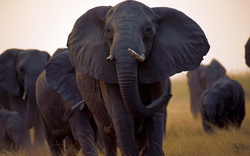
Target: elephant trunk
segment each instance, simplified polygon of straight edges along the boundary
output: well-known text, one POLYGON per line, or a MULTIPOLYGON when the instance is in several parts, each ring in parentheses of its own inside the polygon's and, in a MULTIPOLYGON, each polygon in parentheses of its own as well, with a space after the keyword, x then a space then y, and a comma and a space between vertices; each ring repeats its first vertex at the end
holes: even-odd
POLYGON ((26 91, 27 106, 26 111, 25 122, 25 126, 27 129, 31 129, 35 123, 37 116, 37 107, 36 100, 35 91, 35 87, 36 86, 32 87, 27 90, 26 91))
MULTIPOLYGON (((117 71, 119 82, 121 93, 125 104, 127 108, 134 117, 141 118, 148 118, 152 116, 158 109, 158 108, 164 104, 166 104, 171 97, 167 96, 171 93, 169 92, 164 94, 160 97, 147 106, 144 105, 141 100, 138 86, 138 63, 134 58, 130 56, 130 59, 124 59, 128 57, 124 57, 120 56, 115 58, 116 60, 117 71)), ((130 55, 126 48, 126 54, 130 55)), ((121 54, 123 52, 117 52, 121 54)))
POLYGON ((22 134, 17 135, 13 136, 13 139, 15 143, 15 150, 19 150, 21 146, 22 140, 22 134))

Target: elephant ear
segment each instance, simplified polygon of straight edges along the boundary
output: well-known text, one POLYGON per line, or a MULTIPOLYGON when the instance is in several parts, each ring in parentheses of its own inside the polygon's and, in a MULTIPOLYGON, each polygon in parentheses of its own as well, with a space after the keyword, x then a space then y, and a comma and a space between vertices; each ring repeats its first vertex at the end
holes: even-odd
POLYGON ((64 52, 68 51, 69 53, 69 51, 68 48, 59 48, 53 53, 52 57, 54 57, 59 54, 63 52, 64 52))
POLYGON ((19 52, 23 51, 19 49, 9 49, 7 50, 1 54, 0 59, 0 86, 4 89, 9 93, 13 95, 17 96, 21 95, 21 89, 18 81, 17 76, 15 72, 16 65, 15 60, 19 52))
POLYGON ((208 43, 207 39, 204 33, 198 24, 190 18, 183 13, 177 10, 165 7, 163 8, 152 8, 155 13, 159 16, 157 32, 153 46, 150 54, 146 60, 140 66, 140 71, 139 79, 141 83, 152 83, 161 80, 165 79, 167 76, 171 76, 178 72, 193 70, 199 67, 204 55, 206 55, 210 47, 208 43))
POLYGON ((218 72, 219 79, 221 77, 227 76, 226 75, 226 71, 224 67, 215 59, 213 59, 210 64, 210 66, 214 67, 218 72))
POLYGON ((245 61, 247 66, 250 67, 250 37, 245 45, 245 61))
POLYGON ((41 52, 44 56, 46 63, 51 57, 49 53, 45 51, 41 51, 41 52))
POLYGON ((51 58, 48 62, 45 67, 46 75, 46 79, 49 85, 55 90, 65 99, 70 103, 74 105, 75 104, 76 104, 82 100, 82 98, 79 91, 77 87, 76 80, 75 69, 71 64, 70 60, 69 59, 69 52, 63 52, 51 58))
POLYGON ((97 79, 110 83, 118 83, 118 81, 114 61, 107 62, 106 59, 109 55, 109 50, 108 45, 104 36, 105 18, 106 13, 108 12, 111 7, 101 6, 103 7, 97 7, 92 9, 88 11, 79 18, 76 22, 71 33, 69 34, 68 41, 67 45, 70 51, 70 59, 72 63, 76 70, 89 75, 97 79))

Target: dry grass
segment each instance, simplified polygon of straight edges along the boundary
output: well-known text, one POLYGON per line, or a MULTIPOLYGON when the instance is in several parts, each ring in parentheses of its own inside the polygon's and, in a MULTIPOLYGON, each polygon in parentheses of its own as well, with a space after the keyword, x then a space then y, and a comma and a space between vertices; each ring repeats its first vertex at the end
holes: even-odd
MULTIPOLYGON (((168 106, 167 127, 167 135, 164 139, 163 147, 164 149, 165 155, 176 156, 240 156, 249 156, 250 154, 250 89, 250 74, 247 74, 239 76, 235 75, 231 75, 230 77, 239 81, 242 85, 245 91, 246 101, 246 115, 244 120, 242 124, 242 128, 238 131, 233 130, 235 129, 227 130, 219 130, 213 135, 206 135, 203 130, 201 123, 201 119, 195 120, 192 116, 190 111, 189 96, 186 78, 172 80, 172 89, 173 97, 170 101, 168 106)), ((40 148, 35 151, 31 151, 30 155, 43 156, 50 155, 49 149, 46 143, 46 146, 40 148)), ((17 153, 12 153, 0 154, 4 156, 8 155, 13 156, 25 156, 28 154, 24 151, 21 151, 17 153)), ((81 155, 80 153, 77 155, 81 155)))
POLYGON ((202 128, 201 119, 197 119, 195 120, 192 116, 190 109, 190 102, 187 83, 187 79, 185 78, 176 80, 172 80, 172 89, 173 97, 170 102, 168 107, 167 128, 167 136, 164 140, 164 147, 165 155, 178 156, 178 155, 183 156, 187 155, 198 156, 219 156, 223 155, 230 156, 235 156, 237 155, 246 156, 250 155, 250 115, 247 113, 250 112, 250 74, 247 74, 239 76, 235 75, 230 75, 231 78, 239 81, 242 85, 245 91, 246 101, 246 115, 241 128, 239 131, 233 129, 227 130, 217 130, 215 135, 209 135, 205 134, 202 128))

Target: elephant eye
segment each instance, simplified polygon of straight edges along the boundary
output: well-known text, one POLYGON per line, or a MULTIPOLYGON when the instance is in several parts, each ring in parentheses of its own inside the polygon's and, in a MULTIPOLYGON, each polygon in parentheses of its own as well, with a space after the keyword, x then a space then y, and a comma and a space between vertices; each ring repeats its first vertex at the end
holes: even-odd
POLYGON ((147 27, 146 29, 146 33, 151 33, 152 31, 152 27, 147 27))
POLYGON ((143 35, 144 41, 146 42, 150 41, 150 42, 154 39, 155 35, 154 31, 152 27, 153 26, 147 26, 144 28, 143 35))
POLYGON ((107 36, 111 37, 112 35, 112 29, 110 28, 106 28, 105 32, 106 36, 107 36))
POLYGON ((112 44, 113 40, 113 30, 112 29, 107 27, 105 30, 105 36, 106 38, 109 42, 109 44, 112 44))
POLYGON ((111 30, 108 28, 106 28, 106 34, 110 34, 111 30))

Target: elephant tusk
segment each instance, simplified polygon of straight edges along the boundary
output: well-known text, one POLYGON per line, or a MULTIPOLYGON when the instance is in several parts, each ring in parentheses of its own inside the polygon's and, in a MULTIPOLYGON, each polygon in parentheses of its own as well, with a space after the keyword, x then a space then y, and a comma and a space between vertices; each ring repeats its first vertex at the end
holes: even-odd
POLYGON ((81 110, 84 108, 85 104, 84 100, 83 100, 81 101, 76 104, 72 106, 71 105, 71 110, 73 110, 77 108, 78 106, 80 111, 81 110))
POLYGON ((143 53, 140 55, 134 51, 132 49, 128 48, 129 53, 134 57, 135 57, 137 61, 142 62, 145 60, 145 54, 143 53))
POLYGON ((25 89, 22 99, 23 97, 23 100, 25 100, 27 96, 27 93, 25 89))
POLYGON ((78 106, 79 111, 80 110, 82 110, 84 108, 85 104, 84 100, 81 101, 77 103, 78 104, 73 105, 65 112, 63 117, 63 121, 66 121, 71 118, 75 111, 78 106))
POLYGON ((113 55, 109 55, 106 59, 108 61, 112 61, 113 59, 113 55))

